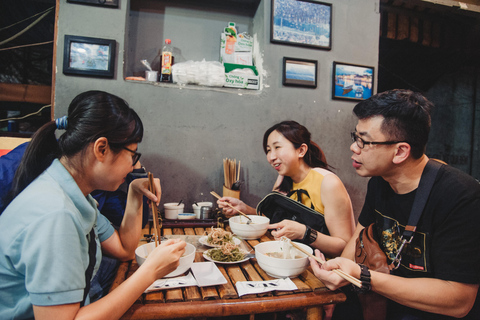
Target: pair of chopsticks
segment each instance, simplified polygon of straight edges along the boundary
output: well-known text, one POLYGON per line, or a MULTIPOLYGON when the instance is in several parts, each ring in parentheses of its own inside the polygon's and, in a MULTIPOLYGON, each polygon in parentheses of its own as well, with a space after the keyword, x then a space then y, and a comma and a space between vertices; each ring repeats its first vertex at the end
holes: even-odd
MULTIPOLYGON (((340 269, 331 270, 344 279, 348 281, 354 285, 360 288, 362 287, 362 284, 360 280, 346 273, 340 269)), ((301 247, 297 245, 289 239, 287 240, 298 250, 304 253, 310 257, 311 257, 321 264, 324 264, 326 261, 319 258, 311 254, 307 251, 305 250, 301 247)))
POLYGON ((224 184, 226 188, 232 189, 233 184, 238 181, 239 181, 240 175, 240 161, 239 160, 238 167, 237 169, 236 159, 232 160, 227 158, 228 159, 223 159, 224 177, 224 184))
MULTIPOLYGON (((158 208, 156 204, 152 202, 153 221, 154 223, 154 230, 152 233, 155 243, 155 247, 157 247, 160 243, 160 236, 161 238, 160 231, 160 227, 158 224, 158 208)), ((153 175, 150 171, 148 174, 149 184, 149 191, 153 193, 154 194, 156 194, 156 190, 155 188, 153 175)))
MULTIPOLYGON (((236 208, 230 204, 231 203, 226 202, 229 207, 230 207, 245 217, 251 222, 252 221, 250 217, 249 217, 244 213, 236 208)), ((215 197, 218 199, 222 198, 216 193, 217 192, 212 191, 210 193, 215 197)))

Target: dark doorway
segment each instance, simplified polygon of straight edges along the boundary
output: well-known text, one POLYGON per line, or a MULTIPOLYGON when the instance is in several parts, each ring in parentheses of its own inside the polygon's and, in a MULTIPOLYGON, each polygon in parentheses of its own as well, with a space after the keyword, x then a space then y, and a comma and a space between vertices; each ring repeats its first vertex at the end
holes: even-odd
POLYGON ((409 89, 424 93, 436 106, 432 118, 432 128, 426 154, 431 157, 441 159, 480 180, 480 161, 479 157, 480 141, 480 121, 479 117, 480 99, 480 84, 479 80, 480 70, 480 13, 460 9, 443 5, 435 5, 420 1, 390 1, 386 0, 381 2, 381 27, 379 49, 378 92, 396 88, 409 89))

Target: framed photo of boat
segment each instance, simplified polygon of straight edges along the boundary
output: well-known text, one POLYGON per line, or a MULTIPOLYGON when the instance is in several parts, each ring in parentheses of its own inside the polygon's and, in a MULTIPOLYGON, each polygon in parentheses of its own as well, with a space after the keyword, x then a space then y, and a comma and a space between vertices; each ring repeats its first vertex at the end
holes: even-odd
POLYGON ((333 62, 332 96, 333 99, 359 101, 367 99, 373 95, 374 87, 374 67, 361 65, 351 64, 339 62, 333 62))
POLYGON ((64 42, 63 73, 69 75, 75 75, 99 77, 112 78, 114 77, 114 72, 116 49, 116 41, 108 39, 95 38, 79 36, 65 35, 64 42))
POLYGON ((313 88, 317 88, 317 68, 318 62, 315 60, 309 60, 293 58, 285 57, 283 59, 283 77, 282 84, 286 86, 308 87, 313 88))
POLYGON ((309 0, 272 0, 271 8, 271 42, 275 43, 307 47, 326 50, 331 50, 332 20, 332 4, 309 0))

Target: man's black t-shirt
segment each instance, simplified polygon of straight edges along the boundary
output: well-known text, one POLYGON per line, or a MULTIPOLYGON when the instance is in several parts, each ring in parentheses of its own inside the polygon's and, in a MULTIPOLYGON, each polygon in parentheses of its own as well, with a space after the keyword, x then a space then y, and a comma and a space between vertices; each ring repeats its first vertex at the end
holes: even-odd
MULTIPOLYGON (((423 277, 473 284, 480 284, 480 184, 475 179, 455 168, 448 166, 442 166, 439 171, 423 213, 417 226, 413 241, 403 250, 401 264, 393 274, 408 278, 423 277)), ((359 223, 364 227, 376 221, 378 239, 387 256, 392 260, 395 256, 400 244, 400 239, 408 220, 415 196, 416 190, 406 194, 396 194, 387 182, 380 177, 372 177, 369 182, 365 203, 359 218, 359 223)), ((401 313, 417 314, 421 319, 451 319, 440 315, 421 312, 391 302, 389 313, 392 317, 401 313)), ((475 305, 469 315, 465 319, 480 319, 479 308, 480 308, 478 296, 475 305)))

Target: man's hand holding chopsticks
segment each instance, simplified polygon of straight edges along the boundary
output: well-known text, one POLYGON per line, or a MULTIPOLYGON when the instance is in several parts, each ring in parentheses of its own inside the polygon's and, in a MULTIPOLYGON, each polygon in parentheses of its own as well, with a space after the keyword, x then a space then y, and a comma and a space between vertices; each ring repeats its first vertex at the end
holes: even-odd
MULTIPOLYGON (((328 260, 323 264, 321 264, 314 259, 309 257, 310 264, 315 275, 319 279, 324 283, 327 288, 331 290, 335 290, 351 283, 344 279, 332 270, 336 269, 340 269, 345 273, 350 275, 358 279, 360 278, 360 268, 358 264, 351 260, 346 258, 340 257, 333 259, 328 260)), ((315 256, 320 259, 325 261, 325 256, 317 249, 315 249, 315 256)))

